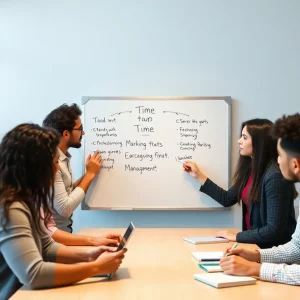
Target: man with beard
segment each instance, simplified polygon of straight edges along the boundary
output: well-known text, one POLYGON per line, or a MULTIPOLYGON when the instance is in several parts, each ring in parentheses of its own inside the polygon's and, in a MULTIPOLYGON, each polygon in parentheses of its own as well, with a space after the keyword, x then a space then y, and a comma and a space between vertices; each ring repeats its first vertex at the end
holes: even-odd
MULTIPOLYGON (((261 280, 275 282, 284 283, 294 285, 300 285, 300 217, 299 215, 297 226, 290 242, 280 246, 267 249, 249 250, 241 248, 231 249, 227 249, 228 256, 221 259, 220 264, 223 270, 226 274, 256 276, 259 276, 261 280)), ((273 128, 274 134, 278 139, 277 147, 278 151, 278 162, 281 171, 285 179, 295 183, 300 181, 300 114, 299 113, 289 116, 284 116, 276 121, 273 128)))
POLYGON ((85 133, 81 121, 80 117, 82 113, 79 107, 75 103, 71 105, 63 104, 49 113, 43 121, 43 126, 55 128, 61 135, 61 139, 58 147, 59 157, 59 163, 60 169, 54 183, 54 191, 55 195, 54 200, 54 207, 53 216, 57 227, 61 230, 72 233, 72 213, 82 201, 92 181, 99 172, 102 163, 102 159, 100 154, 97 150, 93 155, 89 155, 86 162, 86 173, 79 179, 73 183, 72 172, 70 164, 71 156, 67 149, 72 148, 80 148, 82 137, 85 133))

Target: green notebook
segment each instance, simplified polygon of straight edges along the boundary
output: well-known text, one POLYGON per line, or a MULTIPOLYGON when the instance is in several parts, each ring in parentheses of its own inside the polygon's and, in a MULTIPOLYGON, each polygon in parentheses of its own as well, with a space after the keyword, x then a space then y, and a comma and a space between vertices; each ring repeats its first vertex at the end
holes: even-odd
POLYGON ((222 270, 219 264, 220 263, 200 263, 202 264, 198 264, 200 268, 209 273, 218 272, 222 272, 222 270))

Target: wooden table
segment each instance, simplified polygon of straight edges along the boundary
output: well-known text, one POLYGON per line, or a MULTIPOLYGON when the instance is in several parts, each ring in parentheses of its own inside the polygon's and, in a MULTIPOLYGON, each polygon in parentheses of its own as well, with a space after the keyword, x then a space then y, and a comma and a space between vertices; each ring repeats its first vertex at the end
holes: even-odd
MULTIPOLYGON (((218 229, 157 229, 136 229, 128 245, 128 251, 121 267, 110 281, 106 279, 92 278, 87 279, 73 286, 44 290, 31 291, 24 288, 20 289, 11 299, 37 299, 41 300, 52 299, 56 300, 99 299, 119 299, 130 300, 139 299, 143 300, 154 299, 184 299, 188 300, 197 299, 213 299, 232 300, 237 299, 241 300, 252 299, 299 299, 299 287, 259 281, 253 286, 236 287, 217 289, 193 279, 194 274, 203 272, 198 266, 197 261, 192 257, 191 252, 196 251, 222 251, 232 244, 223 243, 217 244, 194 245, 183 241, 183 237, 192 236, 205 236, 214 235, 218 229)), ((80 231, 80 234, 91 235, 96 235, 107 232, 117 232, 123 234, 125 229, 89 229, 80 231)), ((257 248, 255 245, 243 244, 243 247, 250 249, 257 248)))

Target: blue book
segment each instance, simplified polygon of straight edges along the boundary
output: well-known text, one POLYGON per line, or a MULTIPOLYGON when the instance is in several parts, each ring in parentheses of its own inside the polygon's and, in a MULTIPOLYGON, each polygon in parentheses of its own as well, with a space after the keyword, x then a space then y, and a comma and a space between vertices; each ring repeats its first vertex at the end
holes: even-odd
POLYGON ((223 256, 223 252, 192 252, 192 256, 198 261, 203 262, 219 262, 220 260, 223 256))

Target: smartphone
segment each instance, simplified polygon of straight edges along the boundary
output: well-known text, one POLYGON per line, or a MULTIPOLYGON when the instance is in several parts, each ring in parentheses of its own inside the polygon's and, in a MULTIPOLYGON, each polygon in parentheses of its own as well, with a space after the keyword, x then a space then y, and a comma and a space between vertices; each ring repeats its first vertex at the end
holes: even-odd
MULTIPOLYGON (((131 221, 124 235, 123 236, 122 240, 119 244, 117 249, 116 252, 122 250, 126 245, 131 236, 133 231, 134 231, 135 227, 133 223, 131 221)), ((111 279, 113 275, 113 272, 112 274, 108 274, 108 279, 111 279)))

